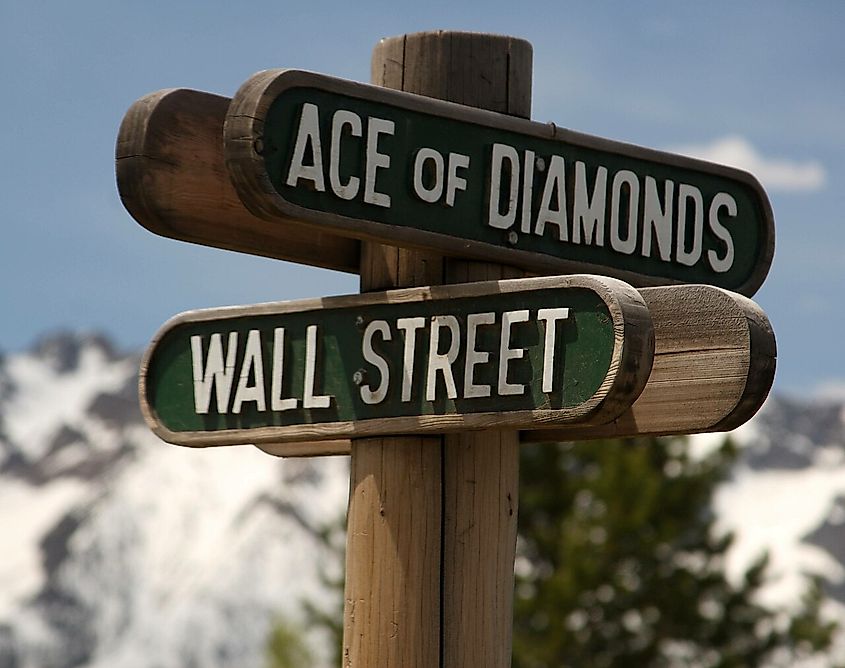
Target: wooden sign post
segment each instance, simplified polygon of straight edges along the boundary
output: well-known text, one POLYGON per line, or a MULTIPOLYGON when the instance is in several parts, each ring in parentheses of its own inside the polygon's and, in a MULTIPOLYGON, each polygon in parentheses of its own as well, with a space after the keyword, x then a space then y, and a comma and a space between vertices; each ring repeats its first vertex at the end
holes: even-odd
POLYGON ((143 359, 139 387, 144 415, 154 432, 172 443, 197 447, 251 442, 274 455, 290 456, 351 453, 342 665, 360 668, 506 668, 510 664, 520 441, 700 432, 735 428, 757 412, 772 385, 776 356, 774 335, 765 314, 749 298, 763 282, 774 254, 774 223, 767 197, 755 179, 744 172, 530 122, 532 50, 527 42, 505 36, 434 31, 385 39, 373 52, 371 86, 288 69, 257 74, 230 100, 192 90, 159 91, 136 102, 124 118, 117 144, 117 184, 127 209, 145 228, 168 237, 361 274, 361 295, 194 311, 175 317, 161 329, 143 359), (605 275, 524 277, 586 270, 605 275))
MULTIPOLYGON (((485 430, 465 434, 431 437, 399 437, 353 440, 352 453, 344 623, 344 665, 364 667, 383 666, 463 668, 467 666, 506 668, 511 662, 513 580, 518 502, 519 437, 517 431, 485 430)), ((379 85, 527 118, 530 114, 532 48, 529 43, 507 37, 445 32, 408 35, 384 40, 373 50, 372 81, 379 85)), ((515 277, 521 272, 492 264, 450 260, 431 254, 363 243, 360 286, 364 292, 386 288, 515 277)))

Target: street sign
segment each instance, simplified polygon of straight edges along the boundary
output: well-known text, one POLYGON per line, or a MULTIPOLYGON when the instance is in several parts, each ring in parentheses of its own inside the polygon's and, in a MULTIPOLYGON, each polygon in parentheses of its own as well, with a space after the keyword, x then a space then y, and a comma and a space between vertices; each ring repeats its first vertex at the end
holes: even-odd
POLYGON ((751 296, 763 282, 774 253, 774 225, 770 204, 760 184, 748 173, 703 161, 580 134, 562 128, 377 87, 295 70, 272 70, 252 76, 232 99, 224 128, 226 160, 235 189, 250 212, 267 220, 298 219, 346 236, 520 266, 536 273, 587 272, 614 276, 639 286, 687 283, 711 284, 751 296))
MULTIPOLYGON (((123 121, 117 147, 118 188, 126 207, 141 224, 158 234, 213 246, 360 273, 362 288, 511 275, 589 272, 613 276, 558 276, 410 288, 379 293, 188 312, 171 320, 158 332, 141 363, 139 393, 144 419, 163 440, 194 447, 250 443, 276 455, 291 456, 351 452, 343 652, 354 665, 381 665, 396 657, 402 666, 510 666, 520 437, 524 441, 730 429, 759 409, 773 381, 776 351, 767 317, 748 299, 765 280, 775 249, 771 207, 759 183, 745 172, 472 108, 304 72, 276 70, 253 76, 232 100, 193 91, 161 91, 136 102, 123 121), (463 624, 469 608, 477 611, 473 624, 463 624)), ((531 45, 510 37, 436 31, 382 40, 374 51, 372 72, 376 83, 528 117, 530 109, 531 45)))
POLYGON ((127 112, 121 125, 116 145, 116 181, 122 202, 136 221, 152 232, 173 239, 353 273, 358 273, 360 245, 356 240, 305 227, 292 221, 271 226, 245 209, 231 183, 224 162, 222 138, 225 116, 231 100, 226 97, 188 89, 166 89, 148 95, 136 101, 127 112))
MULTIPOLYGON (((611 438, 728 431, 745 423, 759 410, 769 393, 774 379, 777 353, 774 333, 765 314, 753 301, 740 295, 706 285, 682 285, 639 289, 640 293, 649 309, 655 334, 654 362, 646 386, 630 408, 615 419, 604 424, 585 427, 573 425, 550 429, 529 429, 521 433, 522 442, 611 438)), ((261 443, 260 448, 266 452, 286 456, 341 455, 350 453, 350 441, 301 442, 294 453, 288 444, 261 443)))
POLYGON ((641 392, 651 367, 654 341, 649 313, 637 291, 616 279, 583 276, 522 279, 409 289, 351 296, 194 311, 176 317, 164 326, 149 348, 141 366, 140 394, 143 413, 154 432, 168 442, 192 446, 320 440, 403 433, 443 432, 492 427, 522 428, 568 424, 602 424, 626 410, 641 392))

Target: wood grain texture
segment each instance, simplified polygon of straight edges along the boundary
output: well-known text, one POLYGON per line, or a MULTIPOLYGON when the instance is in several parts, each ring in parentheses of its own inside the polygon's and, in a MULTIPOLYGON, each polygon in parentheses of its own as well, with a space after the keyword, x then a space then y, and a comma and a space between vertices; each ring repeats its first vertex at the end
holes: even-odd
MULTIPOLYGON (((407 600, 423 600, 436 589, 440 603, 436 615, 433 607, 418 622, 433 632, 426 639, 428 646, 420 654, 407 649, 414 659, 392 664, 388 653, 375 640, 393 632, 386 623, 371 624, 356 634, 350 632, 350 617, 354 611, 348 595, 345 609, 344 666, 360 667, 400 665, 404 668, 463 668, 470 666, 505 668, 511 664, 513 572, 516 516, 515 489, 518 479, 518 431, 489 431, 438 439, 441 444, 437 451, 439 467, 425 470, 426 485, 444 490, 440 498, 427 499, 426 517, 436 522, 443 538, 436 553, 429 545, 408 543, 413 550, 426 554, 426 564, 418 569, 427 576, 416 581, 390 585, 406 587, 407 600), (490 509, 483 521, 475 521, 474 514, 479 508, 490 509), (496 567, 478 568, 479 553, 496 567), (506 516, 495 510, 508 507, 506 516), (462 619, 472 620, 464 627, 462 619)), ((526 42, 505 37, 439 32, 407 35, 382 41, 372 52, 372 83, 482 107, 526 116, 530 114, 531 46, 526 42)), ((521 272, 480 262, 466 268, 461 262, 364 242, 361 278, 362 291, 444 282, 520 276, 521 272)), ((363 579, 361 571, 369 555, 347 539, 347 591, 366 591, 367 600, 377 599, 386 578, 363 579)), ((380 447, 402 451, 414 448, 414 438, 398 437, 383 440, 380 447)), ((413 527, 397 524, 396 535, 413 536, 413 527)), ((358 523, 354 515, 367 511, 350 505, 350 527, 358 523)), ((357 442, 352 443, 353 472, 359 452, 357 442)), ((356 489, 360 476, 353 473, 352 486, 356 489)), ((406 473, 397 472, 400 481, 406 473)))
POLYGON ((501 631, 512 619, 514 551, 516 540, 519 486, 519 443, 513 432, 482 431, 459 436, 446 435, 444 444, 443 571, 443 649, 445 666, 510 666, 511 635, 501 631))
POLYGON ((116 145, 116 174, 119 193, 126 209, 145 228, 161 236, 204 245, 353 273, 358 273, 360 243, 285 220, 265 221, 251 214, 242 204, 229 179, 223 155, 223 126, 230 98, 187 89, 168 89, 147 95, 133 104, 123 119, 116 145))
POLYGON ((655 330, 655 356, 651 374, 645 388, 631 408, 615 420, 598 427, 525 431, 522 435, 522 441, 583 440, 597 438, 727 431, 736 428, 752 417, 763 404, 773 383, 776 364, 776 344, 773 330, 763 311, 751 299, 710 286, 694 285, 641 289, 641 293, 650 309, 655 330))
POLYGON ((523 118, 530 118, 532 77, 524 74, 531 71, 533 52, 530 42, 513 37, 486 35, 470 32, 435 31, 382 39, 376 48, 371 63, 371 81, 384 87, 495 112, 523 118))
POLYGON ((442 492, 440 481, 441 438, 406 438, 398 446, 393 439, 357 439, 352 446, 350 503, 348 513, 343 666, 391 666, 412 668, 439 665, 439 628, 440 606, 439 561, 441 550, 441 525, 439 503, 442 492))

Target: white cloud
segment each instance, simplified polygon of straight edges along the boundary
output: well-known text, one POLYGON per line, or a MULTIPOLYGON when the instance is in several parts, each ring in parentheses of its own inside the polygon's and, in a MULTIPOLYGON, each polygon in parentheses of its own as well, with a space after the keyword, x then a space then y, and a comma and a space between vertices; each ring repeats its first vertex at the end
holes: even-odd
POLYGON ((738 136, 728 136, 708 144, 677 146, 670 150, 674 152, 709 161, 738 168, 749 172, 759 179, 765 188, 770 191, 787 192, 811 192, 819 190, 825 186, 827 177, 824 167, 818 161, 808 161, 802 162, 764 156, 745 138, 738 136))
MULTIPOLYGON (((837 378, 832 380, 826 380, 819 383, 811 394, 812 397, 820 401, 841 402, 845 403, 845 381, 837 378)), ((845 408, 843 408, 843 419, 845 419, 845 408)))

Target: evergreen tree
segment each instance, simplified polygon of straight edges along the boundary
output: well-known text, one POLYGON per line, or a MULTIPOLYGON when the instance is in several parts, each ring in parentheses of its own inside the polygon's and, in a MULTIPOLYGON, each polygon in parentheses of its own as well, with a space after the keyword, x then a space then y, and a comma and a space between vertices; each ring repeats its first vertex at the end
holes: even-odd
POLYGON ((683 438, 647 438, 526 446, 522 447, 517 582, 515 597, 514 660, 515 668, 611 667, 618 668, 681 667, 748 668, 763 665, 793 665, 798 658, 821 652, 830 644, 834 625, 819 620, 820 591, 817 582, 811 585, 803 610, 795 617, 756 604, 755 595, 765 581, 767 560, 763 554, 738 583, 729 583, 724 572, 724 558, 733 538, 715 535, 711 498, 736 458, 730 441, 706 459, 690 459, 683 438))

